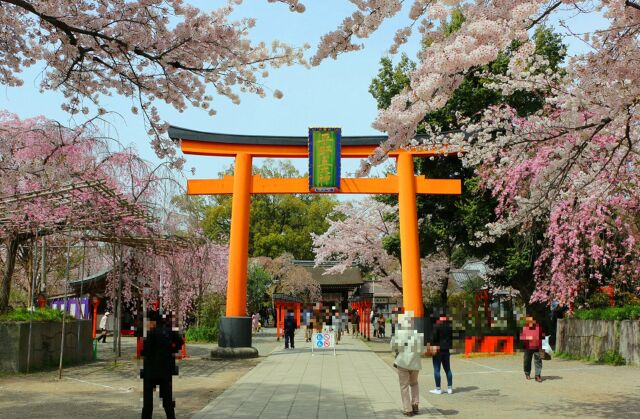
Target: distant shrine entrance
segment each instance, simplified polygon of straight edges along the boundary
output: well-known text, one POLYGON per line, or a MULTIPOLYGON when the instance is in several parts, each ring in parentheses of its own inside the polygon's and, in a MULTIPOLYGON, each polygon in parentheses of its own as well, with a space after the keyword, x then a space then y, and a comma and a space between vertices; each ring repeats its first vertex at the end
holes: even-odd
POLYGON ((419 329, 423 330, 423 309, 416 198, 416 194, 461 194, 461 179, 432 179, 414 175, 413 156, 433 156, 439 154, 436 150, 399 150, 389 153, 389 157, 396 159, 397 175, 389 175, 385 178, 340 178, 340 158, 367 158, 387 136, 341 136, 340 128, 310 128, 308 137, 232 135, 197 131, 171 126, 168 135, 175 141, 179 141, 182 153, 194 155, 235 157, 234 175, 217 179, 187 180, 187 194, 192 195, 232 194, 232 205, 226 314, 221 320, 219 344, 222 356, 258 356, 251 351, 251 320, 246 311, 250 201, 251 194, 298 194, 321 193, 356 194, 398 194, 401 265, 404 309, 413 311, 419 329), (252 161, 253 157, 264 158, 306 158, 310 160, 310 178, 266 179, 252 173, 252 161))

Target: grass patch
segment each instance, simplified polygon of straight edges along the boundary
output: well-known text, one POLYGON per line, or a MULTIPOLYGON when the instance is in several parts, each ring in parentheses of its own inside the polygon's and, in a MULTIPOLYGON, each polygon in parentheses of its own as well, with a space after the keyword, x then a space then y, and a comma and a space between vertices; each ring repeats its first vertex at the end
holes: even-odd
MULTIPOLYGON (((63 317, 63 312, 60 310, 48 308, 38 309, 31 311, 25 308, 19 308, 0 316, 0 321, 7 322, 23 322, 31 320, 36 321, 40 321, 61 322, 63 317)), ((67 313, 66 320, 72 320, 75 318, 67 313)))
POLYGON ((574 314, 574 318, 585 320, 635 320, 640 319, 640 305, 626 305, 622 307, 613 307, 589 309, 584 309, 576 310, 574 314))
POLYGON ((186 342, 191 343, 206 343, 217 342, 218 337, 219 333, 218 327, 191 327, 186 331, 185 336, 186 342))
POLYGON ((573 360, 587 362, 597 364, 602 364, 611 365, 615 366, 626 365, 626 359, 619 354, 618 352, 614 351, 607 351, 603 356, 599 358, 589 357, 573 354, 562 352, 555 352, 554 355, 556 358, 568 360, 573 360))

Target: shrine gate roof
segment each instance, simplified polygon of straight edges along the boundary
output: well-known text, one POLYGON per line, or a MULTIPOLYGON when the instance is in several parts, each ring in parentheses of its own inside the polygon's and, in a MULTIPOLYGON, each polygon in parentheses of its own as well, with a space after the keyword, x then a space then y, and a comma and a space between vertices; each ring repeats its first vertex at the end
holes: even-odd
MULTIPOLYGON (((274 145, 297 146, 308 146, 308 136, 276 136, 254 135, 242 135, 230 134, 207 132, 183 128, 171 125, 168 130, 169 137, 174 141, 181 140, 187 140, 216 143, 257 145, 274 145)), ((344 146, 376 146, 388 139, 387 135, 370 135, 368 136, 341 136, 341 144, 344 146)), ((416 138, 427 138, 427 135, 417 135, 416 138)))

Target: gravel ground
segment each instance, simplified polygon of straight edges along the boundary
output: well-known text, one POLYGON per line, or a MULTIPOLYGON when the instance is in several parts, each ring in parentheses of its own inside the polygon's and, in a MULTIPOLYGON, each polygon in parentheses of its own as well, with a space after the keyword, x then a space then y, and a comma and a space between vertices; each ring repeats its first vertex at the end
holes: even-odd
MULTIPOLYGON (((139 371, 142 366, 141 361, 135 360, 135 338, 123 337, 122 356, 115 364, 112 349, 111 336, 106 344, 99 344, 98 360, 92 363, 64 368, 62 380, 58 380, 58 371, 44 371, 27 375, 21 374, 3 375, 0 379, 0 418, 139 418, 142 407, 142 382, 139 378, 139 371)), ((209 358, 210 350, 216 345, 210 344, 186 345, 190 358, 177 361, 180 373, 173 381, 173 395, 176 402, 176 413, 178 418, 186 418, 201 409, 257 364, 278 345, 273 330, 267 329, 254 338, 254 346, 259 349, 260 358, 244 360, 213 360, 209 358)), ((156 399, 154 406, 154 417, 165 418, 160 400, 156 399)))

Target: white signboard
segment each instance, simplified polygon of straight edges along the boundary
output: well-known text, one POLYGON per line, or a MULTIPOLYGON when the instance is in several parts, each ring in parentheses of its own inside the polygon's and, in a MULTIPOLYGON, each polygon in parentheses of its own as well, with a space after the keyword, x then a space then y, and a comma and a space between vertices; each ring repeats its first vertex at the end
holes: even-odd
POLYGON ((313 333, 312 338, 311 344, 312 348, 312 356, 314 351, 314 350, 333 349, 334 355, 335 357, 335 345, 336 347, 335 338, 335 333, 331 332, 324 332, 320 333, 313 333))

